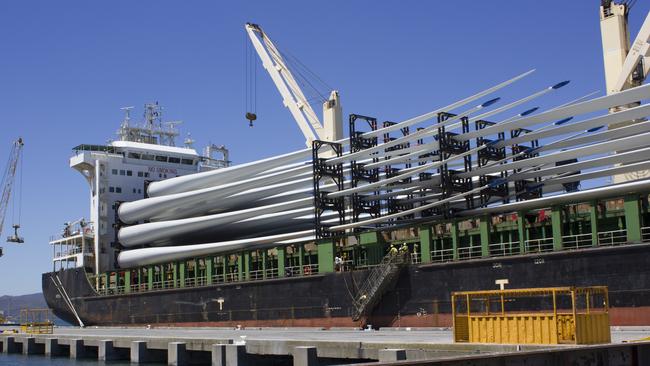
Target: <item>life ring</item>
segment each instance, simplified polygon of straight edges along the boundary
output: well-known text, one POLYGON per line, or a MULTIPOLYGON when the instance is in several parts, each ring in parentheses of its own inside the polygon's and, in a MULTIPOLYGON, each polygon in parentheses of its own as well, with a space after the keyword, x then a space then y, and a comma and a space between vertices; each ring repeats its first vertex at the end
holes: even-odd
POLYGON ((305 266, 303 272, 304 270, 304 275, 311 275, 311 266, 305 266))

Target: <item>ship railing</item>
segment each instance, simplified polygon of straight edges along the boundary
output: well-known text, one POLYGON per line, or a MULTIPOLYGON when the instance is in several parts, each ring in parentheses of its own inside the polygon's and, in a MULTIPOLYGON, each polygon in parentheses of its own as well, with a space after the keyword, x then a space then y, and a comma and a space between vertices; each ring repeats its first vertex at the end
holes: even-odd
POLYGON ((413 264, 417 264, 421 263, 421 258, 420 253, 414 252, 415 253, 410 253, 410 262, 413 264))
POLYGON ((591 233, 584 234, 580 234, 566 235, 562 237, 563 248, 568 249, 579 249, 593 246, 593 242, 591 233))
POLYGON ((279 277, 278 268, 269 268, 265 269, 265 278, 268 279, 273 278, 277 278, 279 277))
POLYGON ((520 241, 507 241, 503 242, 495 243, 488 245, 490 256, 507 256, 519 253, 519 247, 520 241))
POLYGON ((453 248, 450 248, 446 249, 439 249, 431 251, 431 258, 432 262, 446 262, 453 261, 454 259, 454 252, 453 248))
POLYGON ((252 280, 260 280, 264 279, 264 270, 253 270, 249 272, 249 279, 252 280))
POLYGON ((97 292, 101 295, 110 295, 123 294, 125 291, 125 287, 123 284, 122 286, 112 287, 103 287, 97 290, 97 292))
POLYGON ((201 277, 193 277, 185 278, 185 286, 188 287, 194 287, 205 286, 208 284, 207 281, 207 277, 203 276, 201 277))
POLYGON ((546 252, 553 251, 554 247, 553 246, 553 237, 548 237, 550 238, 546 238, 530 239, 525 241, 525 251, 528 253, 533 253, 546 252))
POLYGON ((226 275, 222 274, 216 274, 212 276, 212 279, 213 283, 224 283, 226 279, 226 275))
POLYGON ((318 273, 318 264, 306 264, 302 266, 295 266, 285 267, 285 277, 306 276, 313 275, 318 273))
POLYGON ((643 242, 647 242, 650 241, 650 227, 642 227, 641 230, 642 240, 643 242))
POLYGON ((152 282, 152 289, 155 290, 159 290, 173 288, 175 283, 173 282, 175 282, 172 278, 171 280, 157 281, 152 282))
POLYGON ((366 269, 370 267, 368 264, 368 260, 365 258, 361 259, 359 259, 356 265, 356 268, 359 269, 366 269))
POLYGON ((602 232, 598 232, 598 246, 612 246, 619 245, 627 243, 627 230, 615 230, 602 232))
POLYGON ((460 260, 478 258, 482 256, 481 250, 481 246, 480 245, 476 245, 474 246, 462 247, 458 248, 458 259, 460 260))

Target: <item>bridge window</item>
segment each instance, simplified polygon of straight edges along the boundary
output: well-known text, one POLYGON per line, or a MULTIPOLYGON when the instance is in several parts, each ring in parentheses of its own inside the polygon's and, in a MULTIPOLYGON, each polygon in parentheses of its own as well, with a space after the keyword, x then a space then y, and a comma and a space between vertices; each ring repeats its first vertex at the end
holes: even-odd
POLYGON ((177 157, 169 157, 169 163, 174 163, 179 164, 181 159, 177 157))
POLYGON ((156 156, 155 159, 156 161, 161 162, 167 162, 167 157, 165 156, 156 156))
POLYGON ((182 159, 181 162, 182 164, 189 165, 194 165, 194 160, 190 159, 182 159))
POLYGON ((142 157, 141 155, 142 160, 154 160, 154 156, 152 155, 143 154, 142 157))
POLYGON ((128 157, 131 158, 136 159, 140 159, 141 157, 142 156, 138 153, 136 153, 130 152, 129 154, 128 152, 128 157))

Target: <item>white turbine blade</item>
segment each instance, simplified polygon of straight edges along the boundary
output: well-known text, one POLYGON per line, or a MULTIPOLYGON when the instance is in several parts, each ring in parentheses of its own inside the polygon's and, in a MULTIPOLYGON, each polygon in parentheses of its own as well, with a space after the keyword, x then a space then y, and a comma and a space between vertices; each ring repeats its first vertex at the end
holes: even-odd
POLYGON ((249 218, 269 213, 307 207, 313 204, 313 198, 305 198, 303 199, 271 205, 237 211, 186 219, 148 223, 124 227, 119 230, 118 235, 119 242, 125 247, 129 247, 146 244, 167 238, 171 236, 184 234, 217 227, 249 218))
POLYGON ((650 98, 650 84, 626 90, 616 94, 609 95, 579 103, 569 105, 564 107, 551 110, 532 116, 527 117, 501 124, 498 123, 494 125, 478 131, 471 131, 459 136, 459 140, 466 141, 478 137, 491 135, 506 131, 515 130, 542 123, 589 113, 631 103, 650 98))
POLYGON ((314 230, 306 230, 302 231, 261 237, 202 244, 155 248, 146 248, 123 251, 118 254, 118 263, 121 268, 127 268, 148 265, 158 263, 175 261, 187 258, 204 256, 212 254, 223 253, 246 248, 251 249, 263 244, 273 245, 278 242, 311 235, 314 230))
POLYGON ((408 120, 396 124, 363 134, 363 138, 375 137, 380 136, 386 133, 394 131, 426 121, 435 117, 441 112, 448 112, 465 105, 473 102, 497 91, 529 75, 536 70, 532 69, 515 77, 505 81, 497 85, 459 101, 453 103, 447 106, 408 120))

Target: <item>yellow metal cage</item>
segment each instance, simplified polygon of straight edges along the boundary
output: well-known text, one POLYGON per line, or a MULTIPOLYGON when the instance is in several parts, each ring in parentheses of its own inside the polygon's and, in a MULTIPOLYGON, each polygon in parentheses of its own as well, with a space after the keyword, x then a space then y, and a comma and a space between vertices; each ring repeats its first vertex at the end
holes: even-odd
POLYGON ((34 334, 53 334, 53 323, 51 320, 51 310, 46 308, 42 309, 21 309, 20 316, 20 327, 21 333, 34 334))
POLYGON ((455 342, 490 343, 544 344, 594 344, 611 342, 609 315, 608 289, 604 285, 590 287, 562 287, 456 292, 452 292, 453 333, 455 342))

